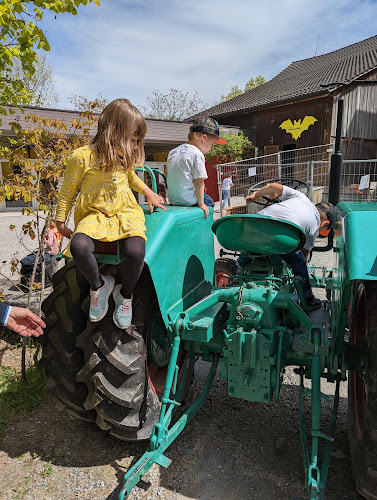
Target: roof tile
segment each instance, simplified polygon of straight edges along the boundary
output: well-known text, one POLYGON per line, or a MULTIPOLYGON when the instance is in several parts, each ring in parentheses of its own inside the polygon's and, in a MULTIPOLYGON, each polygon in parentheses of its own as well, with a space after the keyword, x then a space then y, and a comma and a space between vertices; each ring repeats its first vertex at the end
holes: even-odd
POLYGON ((328 91, 319 85, 340 82, 346 84, 359 77, 377 68, 377 35, 357 43, 323 55, 293 62, 280 73, 268 82, 238 96, 210 108, 194 116, 211 116, 216 117, 266 106, 317 94, 322 94, 328 91))

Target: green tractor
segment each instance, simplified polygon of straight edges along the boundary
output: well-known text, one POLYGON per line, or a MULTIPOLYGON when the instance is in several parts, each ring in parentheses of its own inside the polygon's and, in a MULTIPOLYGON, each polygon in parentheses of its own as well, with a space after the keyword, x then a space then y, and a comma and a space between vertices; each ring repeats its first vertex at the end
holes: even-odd
MULTIPOLYGON (((121 439, 136 441, 149 439, 148 449, 126 475, 119 499, 123 500, 154 463, 168 468, 170 461, 165 452, 204 404, 218 368, 220 377, 226 381, 228 395, 252 402, 268 403, 279 399, 285 366, 294 365, 300 377, 300 424, 307 497, 312 500, 323 498, 335 430, 340 381, 349 379, 349 430, 352 462, 357 491, 369 500, 377 498, 377 243, 373 230, 377 221, 377 203, 339 203, 336 208, 334 243, 335 265, 331 275, 311 276, 313 286, 327 289, 331 295, 330 326, 326 329, 307 312, 300 283, 278 255, 299 250, 304 244, 305 236, 300 227, 290 223, 258 215, 232 215, 212 223, 199 208, 167 207, 166 214, 158 210, 151 215, 144 206, 148 238, 144 269, 134 292, 132 326, 126 330, 117 329, 112 320, 112 303, 106 317, 99 323, 90 323, 87 318, 89 287, 72 260, 53 276, 54 289, 43 305, 47 326, 43 341, 42 363, 48 376, 48 383, 59 404, 73 416, 95 423, 102 429, 121 439), (176 412, 184 400, 193 375, 194 362, 199 358, 212 364, 200 396, 184 411, 176 412), (327 429, 321 428, 321 378, 335 384, 333 415, 327 429), (250 260, 241 270, 234 259, 222 258, 215 262, 213 230, 225 253, 242 254, 250 260), (307 435, 304 402, 310 401, 311 415, 307 435), (304 388, 304 379, 310 380, 310 389, 304 388)), ((97 249, 102 274, 113 274, 119 283, 121 261, 116 244, 111 248, 97 249)))

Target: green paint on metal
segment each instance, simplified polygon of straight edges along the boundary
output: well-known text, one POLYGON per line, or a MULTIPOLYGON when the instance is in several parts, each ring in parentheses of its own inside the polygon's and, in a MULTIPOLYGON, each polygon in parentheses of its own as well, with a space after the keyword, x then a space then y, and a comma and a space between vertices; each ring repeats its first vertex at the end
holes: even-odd
MULTIPOLYGON (((283 368, 290 364, 298 365, 301 378, 300 393, 300 426, 307 495, 310 500, 322 500, 327 476, 336 421, 340 380, 345 378, 344 334, 353 279, 363 279, 368 270, 372 280, 377 278, 377 271, 374 267, 377 253, 377 238, 371 230, 377 220, 377 202, 374 208, 360 204, 339 204, 336 214, 336 267, 330 279, 330 269, 324 269, 321 276, 311 275, 312 284, 322 288, 331 288, 333 298, 331 332, 324 337, 322 329, 313 322, 300 303, 304 302, 299 284, 295 284, 292 273, 276 254, 292 252, 302 247, 304 240, 303 230, 292 224, 257 215, 231 216, 215 222, 213 228, 221 245, 228 249, 242 252, 251 256, 251 260, 226 288, 213 288, 214 254, 210 218, 204 219, 201 209, 185 207, 167 207, 166 214, 158 210, 151 214, 145 208, 148 241, 147 245, 146 262, 154 284, 171 348, 159 420, 153 429, 149 449, 125 477, 125 484, 118 498, 123 499, 155 462, 165 467, 171 462, 163 453, 201 407, 210 389, 218 361, 220 361, 220 376, 227 381, 228 394, 248 401, 268 402, 279 398, 283 368), (177 356, 183 348, 193 360, 197 355, 212 363, 210 375, 199 398, 172 427, 171 423, 183 388, 178 376, 177 356), (333 411, 328 435, 321 430, 321 399, 325 397, 321 392, 321 376, 336 383, 333 411), (306 433, 304 399, 310 397, 311 407, 310 440, 306 433), (304 390, 303 376, 311 379, 311 389, 304 390), (319 439, 326 439, 324 453, 320 456, 319 439)), ((363 366, 361 356, 366 355, 360 348, 358 353, 350 353, 348 362, 355 366, 363 366)), ((153 334, 157 343, 164 343, 163 328, 153 334)))
POLYGON ((139 167, 135 168, 135 171, 142 172, 147 172, 149 175, 151 179, 152 186, 152 190, 156 193, 157 193, 157 187, 156 178, 154 172, 151 168, 146 165, 143 165, 143 167, 139 167))
POLYGON ((213 225, 213 229, 221 246, 229 250, 235 250, 245 253, 266 255, 279 254, 283 254, 296 251, 302 248, 305 242, 305 233, 300 227, 292 223, 278 219, 272 219, 271 217, 258 215, 233 215, 217 220, 213 225))
POLYGON ((206 381, 201 393, 197 399, 170 429, 165 432, 163 438, 156 449, 149 449, 131 469, 127 473, 124 477, 124 483, 118 497, 119 500, 124 500, 130 493, 133 488, 155 463, 158 463, 158 461, 168 447, 177 437, 200 409, 203 405, 210 391, 215 376, 218 363, 218 357, 216 357, 213 362, 206 381))
MULTIPOLYGON (((375 230, 377 223, 377 203, 363 203, 351 202, 337 204, 336 215, 336 244, 339 254, 338 262, 340 267, 339 271, 344 266, 343 270, 348 280, 362 279, 363 280, 377 280, 377 233, 375 230)), ((337 276, 340 281, 342 277, 338 272, 337 276)))

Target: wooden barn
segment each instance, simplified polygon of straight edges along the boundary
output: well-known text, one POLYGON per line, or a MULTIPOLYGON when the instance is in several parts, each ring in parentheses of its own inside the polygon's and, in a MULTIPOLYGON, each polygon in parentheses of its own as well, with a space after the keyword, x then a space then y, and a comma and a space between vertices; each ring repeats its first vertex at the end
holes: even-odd
POLYGON ((210 108, 198 115, 212 116, 221 123, 240 127, 262 153, 266 154, 332 143, 335 139, 337 104, 341 97, 344 101, 344 112, 341 149, 344 159, 366 159, 377 158, 377 35, 363 41, 326 54, 294 62, 268 82, 234 98, 210 108))

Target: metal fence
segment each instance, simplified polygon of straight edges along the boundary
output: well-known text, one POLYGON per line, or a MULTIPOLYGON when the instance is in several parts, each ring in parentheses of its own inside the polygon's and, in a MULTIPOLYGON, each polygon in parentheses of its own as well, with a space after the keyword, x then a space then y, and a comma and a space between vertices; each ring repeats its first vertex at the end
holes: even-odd
MULTIPOLYGON (((223 200, 222 191, 223 181, 227 174, 231 176, 233 185, 230 191, 230 204, 225 206, 224 201, 220 201, 220 216, 236 213, 257 213, 261 207, 255 204, 246 204, 245 197, 253 186, 257 188, 259 183, 269 182, 283 178, 289 185, 289 181, 296 179, 304 182, 309 187, 302 186, 298 188, 306 193, 314 204, 328 199, 328 185, 331 155, 333 151, 333 146, 329 144, 314 147, 283 151, 273 154, 240 161, 221 164, 217 166, 219 200, 223 200)), ((352 201, 356 200, 371 201, 377 201, 377 159, 372 160, 344 160, 342 168, 340 194, 340 201, 352 201)))

